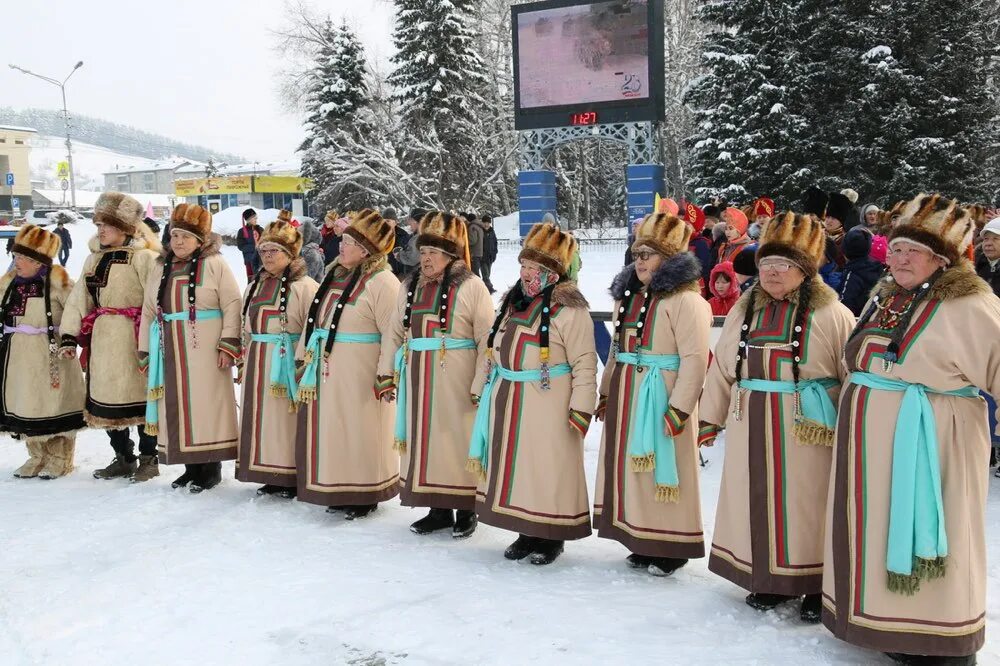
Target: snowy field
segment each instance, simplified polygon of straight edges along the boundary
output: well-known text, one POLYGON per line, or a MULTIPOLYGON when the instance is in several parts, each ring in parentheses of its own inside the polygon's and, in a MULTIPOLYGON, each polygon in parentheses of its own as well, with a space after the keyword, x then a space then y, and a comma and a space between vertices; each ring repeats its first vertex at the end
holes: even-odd
MULTIPOLYGON (((349 523, 319 507, 255 495, 256 486, 233 481, 233 463, 224 464, 223 485, 199 496, 169 487, 181 469, 162 467, 159 479, 140 485, 91 479, 91 471, 108 463, 112 455, 104 433, 91 431, 79 437, 75 473, 58 481, 16 480, 11 474, 27 457, 22 443, 0 437, 0 571, 4 572, 0 602, 0 665, 7 666, 42 664, 368 665, 393 664, 890 664, 889 659, 839 643, 824 628, 800 623, 797 604, 762 615, 743 604, 744 591, 706 571, 706 560, 694 561, 671 578, 659 579, 624 567, 625 548, 594 537, 570 543, 557 563, 543 568, 503 560, 502 551, 515 536, 484 525, 467 541, 454 542, 448 534, 420 538, 408 532, 408 524, 424 514, 389 501, 372 518, 349 523)), ((991 478, 987 533, 990 577, 987 642, 979 663, 1000 665, 1000 480, 991 478)), ((611 306, 605 288, 620 265, 623 247, 584 250, 583 287, 596 310, 611 306)), ((725 445, 706 450, 702 495, 706 535, 711 536, 725 445)), ((494 269, 498 290, 516 279, 516 251, 505 249, 494 269)), ((601 433, 597 423, 586 439, 587 470, 592 490, 601 433)), ((69 269, 78 274, 91 228, 79 228, 69 269)), ((245 275, 235 248, 224 249, 239 280, 245 275)))

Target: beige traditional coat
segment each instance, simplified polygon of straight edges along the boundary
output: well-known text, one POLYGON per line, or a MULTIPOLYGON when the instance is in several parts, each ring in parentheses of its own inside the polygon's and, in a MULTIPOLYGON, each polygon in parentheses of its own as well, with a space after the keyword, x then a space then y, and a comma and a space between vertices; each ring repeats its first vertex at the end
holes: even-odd
MULTIPOLYGON (((252 282, 244 297, 244 363, 241 374, 242 391, 238 456, 235 475, 239 481, 289 487, 296 487, 295 444, 298 418, 290 395, 278 396, 273 393, 270 380, 274 345, 250 340, 251 334, 280 334, 282 330, 280 319, 280 304, 281 278, 262 273, 262 278, 254 289, 252 282)), ((307 275, 305 263, 300 257, 292 261, 287 286, 286 331, 296 337, 302 333, 318 284, 307 275)), ((294 345, 286 353, 294 354, 294 345)))
MULTIPOLYGON (((394 334, 399 282, 389 269, 384 257, 366 261, 361 268, 362 275, 344 304, 335 333, 350 334, 376 334, 381 337, 378 343, 335 342, 328 358, 319 360, 316 396, 302 395, 303 405, 299 413, 296 458, 299 467, 298 500, 325 506, 371 505, 396 497, 399 491, 399 456, 393 448, 395 405, 376 396, 376 387, 381 377, 386 389, 391 389, 394 353, 399 344, 394 334)), ((335 262, 327 269, 336 273, 326 289, 315 295, 320 300, 316 327, 329 328, 339 299, 349 284, 352 273, 335 262)), ((306 363, 305 335, 300 342, 296 358, 306 363)))
MULTIPOLYGON (((11 292, 4 309, 3 327, 28 326, 43 332, 39 335, 20 332, 4 333, 0 340, 0 430, 28 437, 46 438, 61 435, 70 435, 85 427, 83 412, 86 394, 80 363, 75 359, 62 359, 50 353, 45 303, 44 280, 41 276, 25 281, 15 281, 15 274, 10 272, 0 277, 0 297, 11 292)), ((58 329, 63 315, 63 309, 74 284, 61 266, 51 266, 50 271, 50 301, 53 325, 58 329)))
MULTIPOLYGON (((669 395, 669 407, 689 415, 674 443, 679 485, 678 501, 658 501, 653 471, 633 471, 628 451, 635 423, 640 387, 650 369, 619 363, 611 356, 603 374, 600 392, 602 401, 606 400, 605 422, 595 490, 594 525, 600 537, 616 540, 634 553, 647 556, 685 559, 705 557, 699 484, 698 427, 698 404, 708 367, 711 308, 699 292, 700 264, 687 252, 667 259, 648 288, 635 289, 635 267, 629 266, 616 278, 611 290, 615 299, 614 322, 622 322, 618 342, 620 351, 681 356, 679 371, 659 371, 669 395), (653 291, 646 301, 646 289, 653 291)), ((659 429, 665 428, 665 413, 655 415, 659 429)))
MULTIPOLYGON (((483 523, 539 538, 569 540, 584 538, 591 533, 589 507, 583 460, 583 433, 569 423, 571 409, 587 424, 596 407, 596 355, 593 325, 586 300, 571 281, 555 287, 550 308, 550 367, 568 363, 572 374, 552 378, 550 390, 543 390, 538 382, 520 383, 498 378, 493 392, 489 427, 486 477, 478 483, 476 511, 483 523)), ((505 314, 492 346, 492 361, 509 370, 538 370, 541 366, 539 343, 543 302, 541 294, 524 307, 505 314)), ((488 370, 485 364, 477 373, 475 394, 481 394, 488 370)))
POLYGON ((441 280, 429 281, 422 277, 412 277, 404 281, 399 293, 396 326, 397 339, 403 336, 403 320, 409 291, 414 291, 408 338, 442 338, 473 340, 477 348, 468 350, 424 351, 408 350, 406 357, 408 406, 406 420, 407 444, 401 448, 401 470, 400 485, 401 501, 404 506, 470 510, 475 509, 476 475, 467 470, 469 443, 476 408, 471 399, 476 372, 484 360, 486 342, 494 317, 493 302, 483 281, 471 273, 463 262, 453 264, 449 288, 445 294, 441 294, 441 280), (441 317, 446 319, 443 331, 441 317))
MULTIPOLYGON (((960 656, 973 654, 983 646, 986 604, 987 560, 984 532, 990 438, 984 399, 927 394, 935 416, 948 552, 944 576, 922 583, 912 596, 888 590, 886 559, 894 432, 903 394, 845 384, 841 398, 827 516, 823 586, 824 624, 840 639, 872 650, 914 654, 960 656)), ((965 261, 959 266, 946 271, 915 311, 900 348, 899 359, 887 372, 880 358, 890 340, 877 315, 848 342, 845 355, 848 370, 868 372, 946 392, 971 385, 1000 396, 1000 302, 965 261)), ((895 285, 881 283, 881 301, 896 311, 906 308, 896 297, 895 285)))
MULTIPOLYGON (((740 299, 726 319, 708 375, 700 406, 701 420, 726 429, 724 466, 708 569, 751 592, 797 596, 820 593, 823 565, 823 524, 832 453, 830 445, 803 442, 795 432, 794 396, 735 389, 737 353, 749 295, 753 293, 754 309, 749 338, 749 359, 742 364, 742 378, 792 381, 793 341, 799 340, 801 380, 832 378, 842 382, 846 374, 841 360, 842 348, 855 322, 852 313, 838 301, 836 294, 816 277, 811 293, 809 310, 803 332, 796 333, 797 291, 790 300, 773 301, 758 284, 740 299), (742 415, 738 421, 734 416, 738 399, 742 415)), ((827 391, 836 405, 840 384, 827 391)))
MULTIPOLYGON (((163 352, 163 396, 157 400, 158 418, 156 429, 147 428, 147 432, 157 432, 160 462, 167 464, 196 464, 236 459, 238 444, 237 414, 232 369, 220 370, 217 366, 219 350, 236 360, 240 359, 241 293, 228 263, 220 254, 221 240, 217 234, 212 234, 201 252, 196 273, 195 308, 200 311, 222 311, 222 317, 217 319, 166 321, 162 324, 161 341, 163 352)), ((172 263, 161 306, 163 314, 188 313, 190 262, 172 263)), ((139 341, 140 359, 147 364, 150 351, 149 328, 157 317, 158 298, 164 267, 162 256, 147 281, 139 341)))
POLYGON ((93 323, 86 372, 87 395, 85 417, 91 427, 112 430, 145 423, 146 378, 140 370, 137 354, 137 339, 146 282, 156 262, 160 247, 155 238, 144 231, 124 246, 102 249, 96 236, 88 243, 92 254, 85 261, 81 278, 75 285, 66 304, 61 326, 63 348, 77 346, 85 317, 100 308, 135 309, 135 319, 120 313, 101 314, 93 323))

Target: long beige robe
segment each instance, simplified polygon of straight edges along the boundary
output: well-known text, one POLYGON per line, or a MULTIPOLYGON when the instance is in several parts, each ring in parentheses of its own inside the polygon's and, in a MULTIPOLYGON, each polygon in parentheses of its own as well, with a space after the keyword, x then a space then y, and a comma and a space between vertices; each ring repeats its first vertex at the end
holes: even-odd
MULTIPOLYGON (((271 395, 270 378, 273 345, 251 341, 246 345, 242 381, 239 454, 236 469, 236 477, 239 481, 289 487, 296 487, 295 445, 298 419, 291 396, 283 397, 271 395)), ((281 332, 279 309, 281 280, 277 277, 268 277, 260 282, 254 294, 247 293, 246 298, 253 298, 244 319, 245 342, 252 333, 277 334, 281 332)), ((305 262, 297 257, 291 264, 286 309, 288 334, 300 335, 304 328, 309 309, 318 286, 314 280, 306 275, 305 262)), ((294 345, 287 353, 294 353, 294 345)))
MULTIPOLYGON (((516 383, 498 378, 493 393, 488 437, 489 447, 486 479, 478 482, 476 511, 483 523, 535 537, 557 540, 581 539, 591 534, 590 517, 583 458, 583 437, 569 422, 570 409, 592 416, 596 406, 596 355, 593 326, 586 301, 572 282, 556 286, 552 300, 550 328, 550 367, 568 363, 572 374, 552 378, 550 390, 543 390, 538 382, 516 383)), ((539 370, 541 363, 538 347, 543 303, 540 295, 523 311, 507 313, 494 340, 492 354, 494 362, 510 370, 539 370)), ((487 377, 485 364, 477 372, 476 391, 479 395, 487 377)))
POLYGON ((483 281, 471 273, 462 262, 452 266, 453 274, 448 294, 441 294, 441 282, 414 277, 404 281, 399 294, 396 322, 397 336, 402 339, 402 326, 408 293, 414 290, 408 338, 442 337, 473 340, 478 347, 467 350, 447 350, 443 357, 439 350, 424 352, 407 350, 407 383, 408 397, 407 424, 408 442, 401 452, 400 495, 403 506, 471 510, 475 509, 476 475, 467 469, 468 449, 476 408, 471 399, 476 371, 485 358, 485 346, 494 317, 493 302, 483 281), (447 328, 442 331, 441 317, 447 319, 447 328))
MULTIPOLYGON (((698 403, 704 383, 709 357, 709 335, 712 322, 711 308, 699 292, 700 265, 694 265, 693 280, 654 292, 647 303, 644 298, 647 287, 630 296, 630 308, 623 312, 624 300, 615 300, 614 321, 622 321, 619 343, 621 351, 679 355, 681 362, 679 371, 659 371, 669 395, 669 406, 689 415, 684 428, 674 439, 675 454, 679 483, 679 496, 676 502, 657 502, 653 471, 635 472, 630 463, 629 448, 641 384, 650 370, 620 363, 611 356, 603 372, 600 394, 608 400, 595 491, 594 524, 599 536, 617 541, 634 553, 647 556, 685 559, 705 557, 699 484, 698 427, 698 403)), ((612 288, 613 293, 624 290, 635 269, 628 266, 612 288)), ((664 272, 670 273, 689 261, 690 254, 669 259, 664 272)), ((664 428, 664 414, 658 414, 658 427, 664 428)))
MULTIPOLYGON (((725 459, 708 569, 749 591, 796 596, 820 593, 823 566, 823 525, 832 452, 831 446, 801 442, 794 430, 794 396, 739 390, 734 386, 737 352, 749 294, 742 297, 727 317, 710 367, 700 407, 702 421, 726 427, 725 459), (739 421, 733 416, 739 392, 742 416, 739 421)), ((749 342, 749 359, 743 363, 742 378, 792 380, 797 299, 775 302, 758 285, 753 288, 755 303, 749 342)), ((835 293, 816 278, 810 296, 810 313, 801 336, 801 380, 832 378, 843 381, 845 373, 841 358, 843 346, 855 322, 852 313, 836 299, 835 293)), ((836 405, 840 385, 827 391, 836 405)))
MULTIPOLYGON (((221 319, 165 321, 162 328, 164 395, 158 400, 157 445, 160 462, 166 464, 196 464, 236 459, 239 437, 232 368, 221 370, 217 367, 219 350, 236 359, 240 358, 241 293, 229 265, 219 252, 221 239, 214 233, 202 251, 196 275, 195 306, 197 310, 222 310, 221 319)), ((162 306, 163 314, 188 312, 189 262, 173 263, 162 306)), ((162 258, 152 271, 147 282, 138 348, 141 357, 149 355, 149 327, 157 316, 157 300, 164 268, 162 258)))
MULTIPOLYGON (((315 399, 303 404, 299 414, 296 452, 299 469, 298 500, 325 506, 371 505, 390 499, 399 493, 399 456, 393 448, 395 404, 376 398, 375 387, 378 377, 392 377, 394 353, 399 344, 394 334, 399 282, 389 269, 384 258, 368 260, 362 268, 363 274, 343 309, 336 332, 348 334, 380 334, 379 344, 339 342, 334 345, 317 382, 315 399)), ((316 326, 328 327, 340 296, 349 284, 351 273, 336 263, 327 268, 338 276, 324 293, 316 293, 321 305, 316 326)), ((303 336, 295 357, 304 361, 306 340, 303 336)))
MULTIPOLYGON (((888 591, 886 561, 894 432, 903 394, 845 384, 841 400, 835 452, 835 468, 830 485, 825 546, 826 565, 823 578, 824 624, 840 639, 873 650, 914 654, 961 656, 975 653, 984 643, 987 573, 987 557, 984 533, 990 439, 984 399, 927 394, 935 416, 948 549, 945 576, 922 583, 913 596, 888 591)), ((942 391, 973 385, 993 395, 1000 395, 1000 302, 965 262, 944 274, 914 314, 900 350, 900 360, 887 373, 880 358, 889 340, 887 332, 877 327, 878 316, 847 344, 846 360, 849 371, 866 371, 942 391)), ((891 301, 892 286, 882 285, 884 301, 891 301)), ((899 303, 890 302, 889 308, 902 309, 899 303)))

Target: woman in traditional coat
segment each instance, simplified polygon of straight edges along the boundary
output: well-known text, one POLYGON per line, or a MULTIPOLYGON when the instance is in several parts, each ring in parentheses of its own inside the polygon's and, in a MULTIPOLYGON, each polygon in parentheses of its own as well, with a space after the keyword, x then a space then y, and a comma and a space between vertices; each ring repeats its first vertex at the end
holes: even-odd
POLYGON ((257 490, 257 495, 274 495, 288 499, 296 497, 297 479, 295 448, 297 425, 296 403, 297 395, 294 358, 296 345, 303 330, 318 285, 306 273, 306 266, 300 255, 303 240, 300 231, 286 221, 275 221, 266 228, 258 243, 258 251, 264 265, 247 288, 242 306, 244 359, 241 370, 242 395, 236 479, 243 482, 265 484, 257 490))
POLYGON ((850 375, 841 398, 826 527, 823 622, 838 638, 859 646, 890 653, 899 662, 919 664, 972 664, 983 643, 986 609, 987 561, 984 528, 990 436, 985 405, 975 387, 1000 395, 1000 303, 963 257, 972 237, 974 223, 968 212, 938 195, 921 195, 904 207, 901 221, 891 232, 890 276, 881 281, 847 344, 845 358, 850 375))
POLYGON ((159 460, 164 464, 185 464, 185 472, 171 484, 175 489, 191 484, 190 491, 197 494, 221 482, 221 461, 237 458, 238 434, 232 366, 240 357, 241 293, 227 261, 220 255, 221 237, 211 232, 212 214, 198 205, 179 204, 170 219, 170 245, 150 275, 147 285, 139 341, 140 364, 148 374, 146 432, 158 435, 159 460))
POLYGON ((466 538, 476 530, 475 496, 478 478, 467 469, 468 449, 476 407, 471 398, 477 369, 484 358, 486 341, 494 316, 494 306, 485 283, 469 271, 469 251, 466 228, 460 219, 448 213, 431 212, 421 220, 416 244, 420 254, 420 268, 405 279, 399 292, 396 336, 404 342, 396 355, 397 382, 396 445, 401 455, 400 499, 403 506, 430 507, 428 515, 410 525, 416 534, 426 534, 451 528, 453 537, 466 538))
POLYGON ((144 223, 144 206, 131 196, 118 192, 105 192, 97 200, 93 218, 99 234, 90 241, 91 254, 85 261, 81 279, 75 285, 66 304, 62 320, 60 356, 75 359, 78 345, 83 348, 80 360, 86 371, 87 397, 84 416, 89 426, 107 430, 115 456, 110 465, 94 472, 94 478, 107 479, 130 477, 133 482, 147 481, 159 474, 155 436, 145 432, 146 380, 139 367, 137 348, 145 286, 162 246, 144 223), (127 429, 134 424, 138 426, 139 451, 138 464, 127 429))
POLYGON ((395 234, 392 225, 370 208, 358 213, 344 232, 337 260, 331 264, 309 310, 307 326, 296 353, 302 367, 299 399, 303 406, 299 414, 296 458, 299 469, 298 490, 299 500, 327 507, 330 513, 343 512, 346 519, 364 518, 376 510, 379 503, 395 497, 399 491, 399 456, 393 448, 394 424, 394 354, 400 343, 394 334, 399 282, 388 267, 387 256, 394 248, 395 234))
POLYGON ((825 250, 824 225, 813 216, 784 213, 766 224, 757 256, 761 279, 727 315, 701 401, 702 442, 709 445, 721 427, 726 429, 726 450, 709 569, 750 592, 745 603, 759 610, 768 610, 786 601, 805 596, 800 613, 804 622, 820 621, 823 560, 822 532, 831 459, 836 402, 845 373, 841 360, 842 348, 854 324, 854 316, 816 275, 825 250))
POLYGON ((25 441, 30 457, 13 475, 20 478, 54 479, 70 473, 73 468, 76 432, 85 427, 83 415, 85 392, 82 372, 78 361, 58 357, 57 353, 59 329, 64 307, 74 285, 64 268, 52 263, 60 248, 60 237, 34 225, 26 225, 19 230, 12 245, 15 268, 0 278, 0 403, 0 430, 22 437, 25 441))
POLYGON ((693 229, 687 222, 662 212, 648 216, 637 229, 633 250, 634 264, 625 268, 613 281, 610 292, 615 299, 613 343, 601 384, 598 417, 606 420, 598 466, 594 518, 599 537, 614 539, 629 549, 628 565, 658 575, 669 575, 693 558, 705 557, 700 505, 697 404, 704 383, 709 357, 709 339, 712 317, 709 305, 700 294, 701 263, 687 250, 693 229))
POLYGON ((474 392, 480 399, 469 450, 469 465, 480 477, 477 492, 477 513, 481 522, 519 533, 518 539, 507 548, 503 556, 513 561, 530 557, 531 563, 544 566, 554 561, 564 550, 564 541, 585 538, 591 531, 583 457, 583 440, 596 407, 596 355, 593 326, 587 303, 574 282, 565 277, 578 248, 575 239, 554 225, 542 223, 531 228, 520 254, 520 279, 506 295, 488 336, 487 362, 478 369, 474 392))

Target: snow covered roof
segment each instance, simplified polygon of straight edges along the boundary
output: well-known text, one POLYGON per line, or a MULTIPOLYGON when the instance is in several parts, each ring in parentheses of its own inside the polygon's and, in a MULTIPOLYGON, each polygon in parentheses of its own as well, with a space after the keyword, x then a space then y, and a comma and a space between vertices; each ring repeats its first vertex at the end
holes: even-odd
POLYGON ((192 162, 185 166, 176 169, 176 174, 197 173, 202 173, 206 171, 207 165, 202 163, 192 162))
POLYGON ((170 159, 138 163, 134 165, 126 165, 103 173, 106 174, 120 174, 135 173, 157 171, 175 171, 187 165, 196 164, 194 161, 182 158, 170 158, 170 159))
POLYGON ((20 131, 23 132, 37 133, 37 130, 32 128, 19 126, 7 125, 0 124, 0 130, 20 131))
POLYGON ((223 166, 220 170, 220 175, 235 175, 258 174, 265 175, 269 174, 274 175, 298 175, 301 171, 301 160, 295 159, 287 161, 263 162, 256 162, 223 166))

